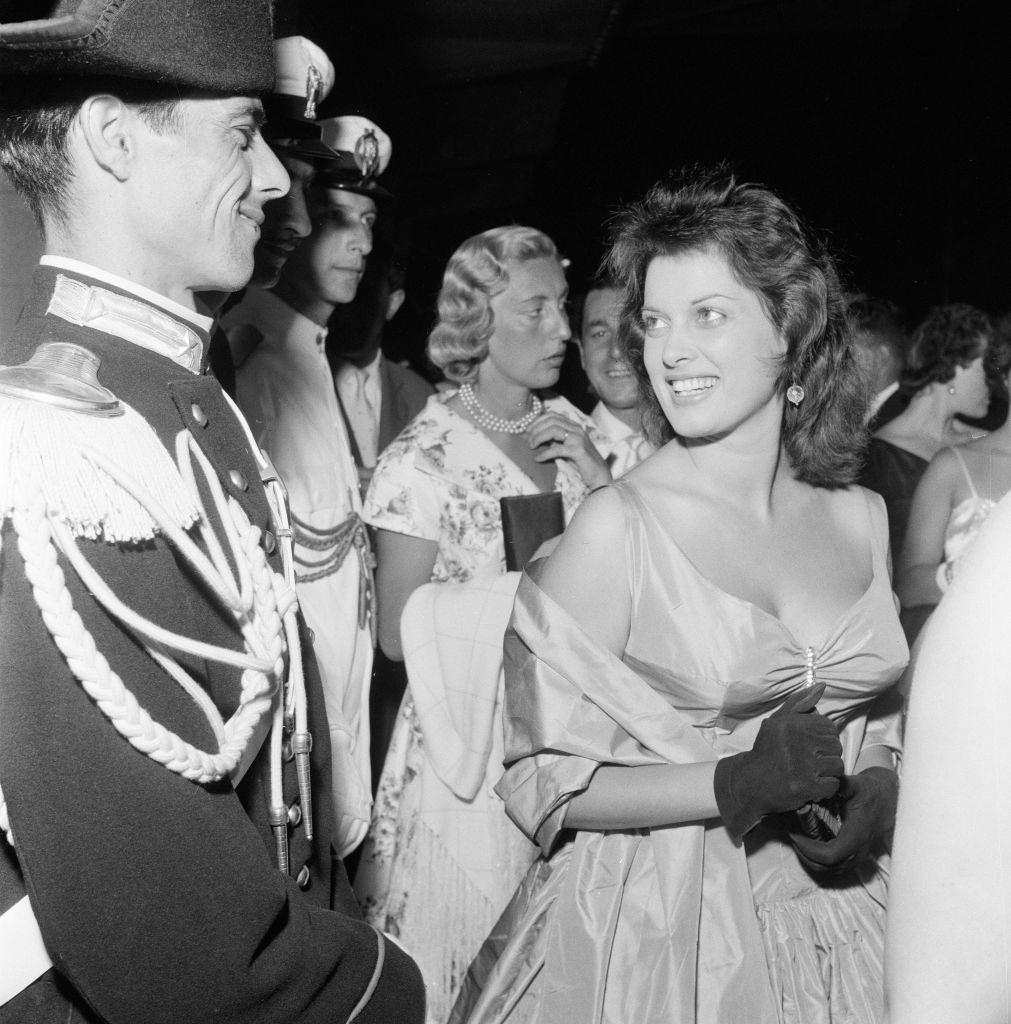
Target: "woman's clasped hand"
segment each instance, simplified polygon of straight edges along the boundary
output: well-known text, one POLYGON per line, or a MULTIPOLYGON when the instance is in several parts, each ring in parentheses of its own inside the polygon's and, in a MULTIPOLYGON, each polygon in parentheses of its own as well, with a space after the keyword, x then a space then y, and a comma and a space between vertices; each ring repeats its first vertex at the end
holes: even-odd
POLYGON ((834 870, 862 860, 874 853, 878 843, 890 834, 894 826, 898 796, 898 777, 894 771, 881 766, 873 766, 853 775, 845 775, 841 780, 837 796, 841 825, 834 839, 822 842, 804 835, 794 834, 793 841, 799 855, 809 869, 817 871, 834 870))
POLYGON ((814 709, 826 686, 819 683, 792 696, 763 722, 752 750, 723 758, 716 763, 714 789, 719 811, 728 830, 739 839, 767 814, 797 810, 805 804, 830 798, 838 791, 844 770, 841 744, 837 730, 830 720, 814 709))

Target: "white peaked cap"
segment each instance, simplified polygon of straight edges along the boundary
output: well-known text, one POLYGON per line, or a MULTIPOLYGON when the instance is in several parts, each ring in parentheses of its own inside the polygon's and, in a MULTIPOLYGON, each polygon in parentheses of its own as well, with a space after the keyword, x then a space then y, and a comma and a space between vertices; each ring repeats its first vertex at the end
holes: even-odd
POLYGON ((368 118, 356 115, 345 115, 321 120, 324 141, 332 149, 343 152, 354 153, 360 140, 367 132, 372 131, 378 145, 379 157, 378 164, 374 172, 375 176, 381 175, 389 163, 392 153, 392 143, 390 137, 368 118))
POLYGON ((307 97, 310 67, 315 68, 320 77, 321 85, 316 101, 321 102, 331 91, 335 82, 335 69, 330 59, 319 46, 303 36, 288 36, 274 41, 274 51, 276 71, 273 93, 303 98, 307 97))

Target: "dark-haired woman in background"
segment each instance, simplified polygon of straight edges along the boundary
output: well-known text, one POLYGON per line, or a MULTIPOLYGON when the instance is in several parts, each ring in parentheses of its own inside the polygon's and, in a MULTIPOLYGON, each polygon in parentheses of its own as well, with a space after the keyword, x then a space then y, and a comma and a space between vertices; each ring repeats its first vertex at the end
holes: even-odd
POLYGON ((476 1022, 706 1024, 857 1024, 882 1020, 882 954, 885 896, 880 843, 893 824, 898 718, 875 703, 900 675, 907 653, 890 588, 885 512, 878 497, 849 484, 859 465, 864 393, 848 340, 835 270, 786 205, 770 191, 715 171, 673 187, 658 186, 616 220, 610 263, 624 285, 624 316, 639 325, 631 356, 647 383, 653 437, 666 445, 618 482, 588 497, 536 579, 523 578, 506 643, 506 774, 499 786, 510 814, 543 851, 478 958, 452 1020, 476 1022), (802 815, 810 829, 811 803, 835 796, 841 808, 841 831, 824 843, 799 834, 802 815))
POLYGON ((858 482, 882 495, 888 511, 891 554, 896 565, 903 546, 913 494, 931 459, 943 448, 967 441, 980 434, 955 418, 960 415, 977 418, 987 414, 990 392, 984 367, 984 355, 995 331, 987 314, 967 304, 951 304, 933 308, 914 332, 899 388, 911 398, 905 410, 882 427, 871 440, 858 482))
MULTIPOLYGON (((998 502, 1011 488, 1011 423, 1011 418, 987 436, 953 447, 943 448, 935 455, 919 482, 912 499, 908 525, 902 550, 896 565, 896 592, 903 606, 903 620, 910 643, 955 576, 957 565, 998 502)), ((1011 341, 1004 332, 988 331, 992 339, 986 351, 987 376, 1006 390, 1011 362, 1011 341)))

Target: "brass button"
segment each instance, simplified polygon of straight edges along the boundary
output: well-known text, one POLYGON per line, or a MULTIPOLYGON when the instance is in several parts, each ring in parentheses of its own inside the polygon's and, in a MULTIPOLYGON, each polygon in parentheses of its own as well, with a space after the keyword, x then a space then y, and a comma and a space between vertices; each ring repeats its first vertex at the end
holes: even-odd
POLYGON ((265 531, 263 535, 263 547, 267 554, 272 554, 276 548, 276 539, 273 533, 269 531, 265 531))
POLYGON ((306 626, 306 630, 308 638, 310 645, 314 645, 315 641, 315 631, 310 627, 306 626))
POLYGON ((303 865, 296 878, 296 882, 299 888, 304 890, 309 888, 311 881, 309 869, 307 865, 303 865))
POLYGON ((233 469, 229 474, 229 478, 234 487, 241 491, 245 491, 248 490, 248 482, 243 474, 239 471, 233 469))
POLYGON ((206 427, 208 423, 208 417, 200 405, 195 402, 191 404, 191 415, 199 427, 206 427))
POLYGON ((300 806, 297 803, 290 806, 287 813, 288 823, 293 827, 297 827, 302 819, 302 814, 300 806))

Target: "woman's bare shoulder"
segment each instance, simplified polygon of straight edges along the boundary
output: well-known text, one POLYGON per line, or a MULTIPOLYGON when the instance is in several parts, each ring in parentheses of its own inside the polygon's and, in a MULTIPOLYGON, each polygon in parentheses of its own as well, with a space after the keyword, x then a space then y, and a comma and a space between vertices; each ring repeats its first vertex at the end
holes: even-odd
POLYGON ((595 548, 607 544, 624 535, 625 527, 625 502, 615 487, 607 486, 593 492, 582 502, 564 533, 557 551, 571 548, 574 552, 587 548, 595 548))
POLYGON ((621 585, 627 580, 625 500, 614 486, 595 491, 583 503, 544 566, 539 581, 540 588, 562 607, 593 636, 617 654, 627 638, 630 601, 629 587, 621 585))
POLYGON ((887 530, 887 515, 884 499, 876 491, 858 484, 852 484, 848 486, 829 489, 819 489, 822 506, 825 510, 827 520, 836 530, 860 540, 868 540, 881 529, 887 530))

